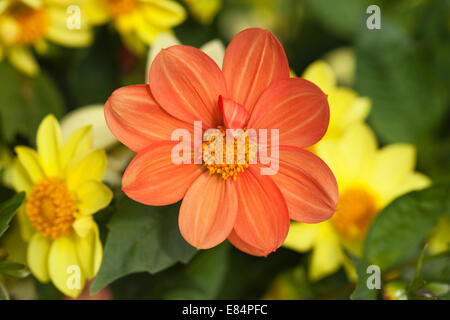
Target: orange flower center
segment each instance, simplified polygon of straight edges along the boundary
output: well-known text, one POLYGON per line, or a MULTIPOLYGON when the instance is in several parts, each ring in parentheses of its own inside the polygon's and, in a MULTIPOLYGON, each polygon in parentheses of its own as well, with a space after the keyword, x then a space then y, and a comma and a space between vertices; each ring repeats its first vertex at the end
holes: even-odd
POLYGON ((59 237, 66 236, 70 233, 72 225, 74 221, 74 216, 76 209, 75 203, 73 198, 62 181, 55 178, 42 181, 34 186, 26 202, 26 212, 34 228, 41 232, 43 236, 54 239, 59 237))
POLYGON ((364 237, 371 222, 378 212, 378 209, 375 196, 365 188, 357 187, 355 188, 351 188, 345 191, 339 198, 337 210, 332 219, 333 224, 341 235, 348 240, 358 240, 364 237))
POLYGON ((21 3, 13 4, 8 12, 11 16, 13 20, 9 22, 10 26, 7 25, 4 33, 10 33, 2 35, 9 43, 18 45, 34 43, 43 38, 47 29, 48 23, 47 15, 44 9, 35 9, 21 3))
POLYGON ((118 16, 124 14, 126 14, 132 12, 135 8, 137 4, 137 0, 106 0, 106 4, 109 11, 112 16, 118 16))
MULTIPOLYGON (((257 149, 256 144, 252 143, 245 130, 242 130, 238 136, 234 137, 230 145, 234 153, 229 153, 227 158, 227 138, 225 128, 222 126, 218 126, 218 130, 222 133, 222 141, 216 140, 216 136, 205 133, 204 137, 208 140, 202 144, 203 166, 209 170, 209 175, 218 174, 225 180, 229 178, 236 180, 238 173, 244 172, 245 169, 249 167, 250 162, 255 159, 257 149), (217 161, 216 155, 219 147, 222 151, 222 161, 217 161)), ((220 160, 220 152, 217 157, 220 160)))

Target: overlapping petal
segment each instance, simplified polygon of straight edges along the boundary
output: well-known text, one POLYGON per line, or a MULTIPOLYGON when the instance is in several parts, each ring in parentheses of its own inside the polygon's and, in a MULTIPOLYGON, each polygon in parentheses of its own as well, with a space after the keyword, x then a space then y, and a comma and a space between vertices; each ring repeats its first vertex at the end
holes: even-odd
POLYGON ((165 141, 152 144, 146 149, 142 150, 131 162, 125 172, 122 181, 122 189, 129 197, 139 202, 150 205, 165 205, 177 202, 183 198, 189 187, 202 172, 199 164, 182 164, 176 165, 171 158, 172 149, 178 142, 165 141))
POLYGON ((162 50, 154 60, 150 69, 149 79, 151 91, 156 100, 168 113, 177 118, 192 123, 197 120, 202 120, 205 128, 216 127, 220 122, 221 117, 218 107, 218 99, 219 95, 227 96, 225 81, 222 72, 213 60, 200 50, 192 47, 181 45, 176 45, 166 49, 162 50))
POLYGON ((41 165, 37 152, 30 148, 22 146, 17 146, 15 149, 20 163, 28 174, 32 182, 36 183, 45 178, 45 174, 41 165))
POLYGON ((160 107, 154 98, 148 85, 134 85, 121 88, 115 91, 109 98, 105 105, 105 118, 110 129, 117 139, 126 145, 132 150, 137 152, 156 142, 166 140, 170 140, 172 132, 179 128, 185 128, 192 131, 193 125, 177 119, 170 115, 160 107))
POLYGON ((269 31, 257 28, 249 28, 237 34, 230 43, 226 50, 223 65, 223 71, 229 93, 229 97, 246 108, 251 113, 258 99, 264 90, 277 80, 289 78, 289 67, 286 55, 282 46, 276 37, 269 31))
POLYGON ((230 234, 228 238, 231 244, 240 250, 248 254, 256 256, 260 256, 265 257, 273 251, 271 249, 265 250, 255 247, 249 244, 243 240, 238 236, 234 230, 230 233, 230 234))
POLYGON ((44 282, 49 282, 48 265, 48 258, 50 245, 51 241, 47 238, 43 236, 38 232, 35 232, 31 238, 27 250, 27 264, 33 274, 39 281, 44 282))
POLYGON ((67 172, 67 186, 69 190, 74 191, 78 188, 84 183, 91 180, 96 181, 102 181, 106 169, 107 161, 106 154, 104 150, 100 149, 96 149, 91 152, 86 156, 82 159, 74 159, 74 161, 70 163, 67 172))
POLYGON ((73 297, 77 297, 84 286, 85 278, 85 273, 82 272, 80 260, 78 256, 77 249, 73 237, 62 237, 54 240, 51 245, 50 248, 48 260, 48 271, 53 284, 62 292, 66 295, 73 297))
POLYGON ((271 177, 281 191, 286 201, 289 211, 290 218, 297 221, 309 223, 316 223, 324 221, 330 218, 336 209, 338 198, 338 189, 336 180, 332 172, 329 168, 320 158, 308 151, 299 148, 286 146, 280 146, 279 153, 279 169, 277 173, 271 177))
POLYGON ((179 220, 180 231, 183 236, 190 244, 199 249, 207 249, 215 246, 221 243, 228 237, 234 226, 238 208, 238 201, 236 189, 231 179, 225 181, 217 175, 209 175, 205 172, 199 176, 187 192, 184 198, 180 209, 179 220))
POLYGON ((219 108, 221 112, 223 119, 226 128, 235 129, 240 129, 244 127, 248 120, 250 116, 249 112, 245 108, 239 104, 230 99, 219 96, 219 108))
POLYGON ((310 146, 316 143, 325 133, 327 129, 329 120, 329 108, 326 95, 314 84, 306 80, 299 78, 276 81, 262 94, 256 105, 248 123, 248 128, 259 129, 279 129, 279 141, 280 145, 290 145, 302 148, 310 146))
POLYGON ((261 176, 258 171, 251 167, 244 172, 240 174, 236 182, 236 188, 238 193, 239 201, 238 213, 234 229, 237 236, 243 241, 252 247, 255 247, 263 252, 272 252, 282 245, 287 235, 289 227, 289 218, 288 209, 284 198, 281 192, 274 182, 267 176, 261 176))
POLYGON ((98 181, 88 181, 80 185, 80 186, 76 191, 78 202, 78 209, 81 214, 89 215, 94 213, 104 208, 111 202, 113 195, 111 190, 107 186, 102 183, 98 181))
POLYGON ((42 121, 38 129, 36 138, 38 154, 40 159, 41 164, 45 172, 48 177, 60 177, 62 173, 61 170, 60 151, 61 145, 61 134, 59 124, 55 117, 53 115, 49 115, 42 121))

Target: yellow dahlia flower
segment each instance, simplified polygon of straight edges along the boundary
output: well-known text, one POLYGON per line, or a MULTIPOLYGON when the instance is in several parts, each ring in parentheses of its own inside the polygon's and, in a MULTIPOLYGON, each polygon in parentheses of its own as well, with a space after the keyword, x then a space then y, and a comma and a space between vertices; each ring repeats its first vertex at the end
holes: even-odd
POLYGON ((138 53, 143 53, 145 45, 151 45, 160 33, 170 32, 173 27, 181 23, 185 20, 186 14, 184 8, 177 2, 170 0, 90 0, 85 2, 84 10, 93 24, 103 24, 112 21, 116 29, 121 35, 124 42, 129 48, 138 53))
POLYGON ((45 52, 47 47, 47 40, 68 47, 81 47, 88 46, 92 41, 92 34, 88 24, 81 11, 75 10, 81 6, 83 0, 0 0, 0 60, 5 57, 18 69, 29 75, 33 75, 38 72, 39 67, 32 53, 32 48, 41 53, 45 52), (73 28, 67 27, 71 22, 75 23, 73 28))
POLYGON ((374 217, 388 204, 394 199, 410 191, 421 189, 429 185, 430 181, 425 175, 414 171, 416 158, 415 148, 408 144, 394 144, 378 149, 376 138, 370 128, 366 124, 359 122, 347 129, 340 139, 329 139, 317 145, 315 151, 331 168, 337 180, 340 194, 336 212, 330 220, 319 224, 312 224, 292 223, 290 230, 284 246, 302 252, 313 249, 309 272, 311 278, 317 280, 338 270, 346 261, 342 248, 344 247, 356 254, 360 254, 362 244, 369 226, 374 217))
POLYGON ((66 295, 75 297, 82 291, 86 279, 92 279, 98 271, 102 258, 102 245, 100 241, 98 227, 93 218, 93 214, 107 206, 112 198, 112 192, 101 182, 106 168, 106 153, 100 149, 92 149, 92 132, 90 126, 82 127, 75 131, 62 143, 59 125, 54 116, 49 115, 41 122, 37 134, 37 152, 30 148, 23 146, 16 147, 17 158, 11 171, 11 181, 17 191, 26 191, 26 199, 18 213, 22 237, 28 242, 27 255, 27 264, 34 276, 41 282, 52 281, 57 288, 66 295))

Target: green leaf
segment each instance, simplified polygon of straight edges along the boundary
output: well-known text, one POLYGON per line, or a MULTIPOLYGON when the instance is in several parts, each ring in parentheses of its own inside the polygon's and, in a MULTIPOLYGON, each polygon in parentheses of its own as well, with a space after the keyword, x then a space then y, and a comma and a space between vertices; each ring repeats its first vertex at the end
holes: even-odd
POLYGON ((434 283, 429 283, 425 285, 425 289, 433 295, 437 297, 442 296, 446 294, 450 291, 450 285, 446 283, 442 283, 432 282, 434 283))
POLYGON ((328 1, 330 0, 306 0, 306 2, 313 15, 330 31, 338 35, 348 38, 352 38, 357 31, 358 30, 365 27, 366 19, 370 16, 366 13, 366 9, 371 2, 364 0, 328 1))
POLYGON ((348 252, 348 256, 349 255, 355 268, 357 273, 358 279, 355 290, 353 292, 350 297, 353 300, 376 300, 378 296, 379 290, 377 289, 369 289, 367 285, 367 280, 373 273, 367 273, 368 268, 370 264, 354 255, 348 252))
POLYGON ((22 264, 10 261, 0 261, 0 274, 1 274, 12 277, 19 278, 24 278, 28 276, 29 272, 26 267, 22 264))
POLYGON ((178 228, 178 206, 162 207, 152 207, 137 203, 124 196, 117 204, 116 212, 109 224, 109 233, 106 241, 102 265, 91 287, 91 293, 95 293, 113 281, 128 274, 145 271, 153 274, 163 270, 178 262, 187 263, 197 251, 181 238, 178 228))
POLYGON ((62 116, 64 110, 62 97, 54 83, 42 70, 35 78, 30 78, 22 74, 11 66, 5 61, 0 64, 0 95, 2 99, 0 106, 0 118, 2 133, 4 137, 7 141, 11 141, 15 138, 16 134, 22 134, 34 141, 35 134, 40 122, 47 114, 52 113, 57 117, 62 116))
POLYGON ((444 65, 435 66, 435 61, 439 59, 438 55, 450 55, 450 50, 442 46, 437 50, 425 51, 428 45, 424 43, 428 37, 423 36, 416 40, 415 34, 410 34, 406 28, 391 20, 383 15, 382 22, 382 29, 376 30, 361 29, 356 45, 357 60, 356 77, 356 89, 359 94, 370 97, 373 103, 369 121, 376 133, 383 143, 406 142, 417 144, 421 155, 428 158, 427 151, 432 148, 431 143, 438 138, 440 129, 445 127, 445 115, 447 111, 448 99, 448 89, 444 82, 437 76, 444 65))
MULTIPOLYGON (((221 245, 209 250, 204 251, 197 255, 188 268, 185 275, 195 289, 199 292, 199 296, 202 296, 202 299, 215 299, 223 284, 227 270, 230 247, 229 243, 222 243, 221 245)), ((190 294, 193 290, 188 290, 185 292, 190 294)), ((189 295, 186 295, 185 299, 189 299, 189 295)), ((173 295, 172 291, 169 295, 173 295)))
POLYGON ((436 225, 440 217, 444 214, 449 214, 450 202, 450 183, 433 186, 425 190, 412 192, 401 197, 395 200, 383 210, 374 220, 369 230, 365 241, 363 258, 369 263, 378 265, 384 271, 387 269, 412 260, 417 257, 422 246, 432 230, 436 225))
POLYGON ((9 224, 15 213, 22 203, 25 197, 25 193, 21 191, 21 193, 16 194, 13 198, 7 201, 0 204, 0 237, 2 236, 4 232, 8 229, 9 225, 9 224))

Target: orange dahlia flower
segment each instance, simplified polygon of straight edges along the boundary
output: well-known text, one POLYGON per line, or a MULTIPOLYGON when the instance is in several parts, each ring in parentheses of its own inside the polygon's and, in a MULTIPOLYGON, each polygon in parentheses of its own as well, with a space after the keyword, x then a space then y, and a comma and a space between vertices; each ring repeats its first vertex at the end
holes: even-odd
MULTIPOLYGON (((162 50, 153 62, 149 72, 149 84, 123 87, 115 91, 105 104, 105 117, 110 130, 122 142, 137 153, 125 172, 122 181, 122 189, 130 198, 148 205, 168 205, 182 200, 179 216, 179 226, 182 236, 195 248, 206 249, 215 246, 227 239, 237 248, 252 255, 266 256, 282 245, 288 233, 290 219, 308 223, 316 223, 329 219, 335 210, 338 197, 337 184, 332 172, 321 159, 304 149, 318 142, 326 132, 329 120, 329 108, 326 95, 313 83, 299 78, 290 78, 288 62, 283 48, 275 36, 268 31, 254 28, 238 32, 226 50, 222 70, 203 52, 190 46, 176 45, 162 50), (171 158, 172 149, 180 142, 170 140, 174 130, 182 128, 194 133, 193 121, 202 121, 202 131, 215 127, 224 132, 226 128, 240 129, 279 129, 278 155, 268 156, 279 161, 278 173, 271 175, 261 175, 262 161, 251 164, 249 142, 245 149, 245 161, 223 164, 207 162, 175 164, 171 158)), ((210 142, 203 142, 202 149, 210 142)))

